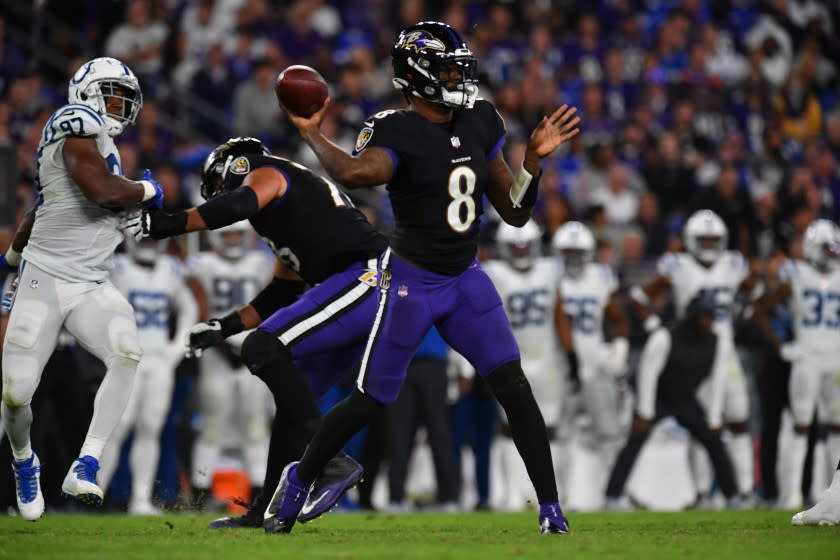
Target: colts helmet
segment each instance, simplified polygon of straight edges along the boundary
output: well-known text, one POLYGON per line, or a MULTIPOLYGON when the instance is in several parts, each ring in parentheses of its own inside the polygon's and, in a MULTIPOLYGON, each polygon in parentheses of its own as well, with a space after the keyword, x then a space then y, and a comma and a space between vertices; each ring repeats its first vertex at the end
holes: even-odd
POLYGON ((824 219, 819 219, 809 225, 804 234, 802 244, 803 255, 808 262, 819 269, 829 270, 837 266, 840 255, 840 228, 831 221, 824 219))
POLYGON ((728 231, 723 221, 717 214, 710 210, 704 209, 696 212, 689 217, 683 230, 683 242, 687 251, 691 254, 701 263, 708 266, 716 262, 728 245, 728 231))
POLYGON ((213 149, 206 159, 202 169, 200 191, 203 198, 207 201, 224 192, 224 176, 227 167, 234 157, 254 154, 271 155, 265 145, 258 139, 250 137, 236 137, 229 140, 213 149))
POLYGON ((534 222, 529 220, 522 228, 516 227, 501 222, 496 234, 496 241, 499 256, 508 262, 516 269, 522 271, 529 270, 540 255, 540 244, 541 232, 539 228, 534 222))
POLYGON ((225 259, 232 260, 237 260, 243 257, 252 244, 253 236, 253 230, 247 220, 243 220, 219 229, 208 231, 208 240, 213 250, 225 259))
POLYGON ((594 258, 596 247, 595 238, 587 226, 580 222, 572 221, 563 225, 554 235, 552 242, 553 248, 559 255, 564 268, 564 273, 572 277, 580 276, 583 272, 586 264, 590 263, 594 258))
POLYGON ((415 24, 403 30, 391 50, 394 74, 393 83, 396 89, 402 90, 408 94, 433 102, 456 108, 472 108, 478 94, 477 60, 459 33, 446 23, 428 21, 415 24))
POLYGON ((70 81, 68 91, 69 103, 86 105, 98 113, 106 124, 106 131, 109 136, 116 136, 122 133, 126 124, 134 124, 143 103, 142 95, 138 80, 128 66, 116 59, 108 57, 102 57, 91 60, 78 69, 70 81), (115 98, 122 100, 122 107, 119 114, 109 113, 107 107, 108 101, 115 98))
POLYGON ((126 252, 139 264, 146 265, 153 265, 161 254, 165 253, 168 240, 154 240, 150 238, 145 238, 139 241, 135 240, 134 235, 125 235, 124 240, 126 252))

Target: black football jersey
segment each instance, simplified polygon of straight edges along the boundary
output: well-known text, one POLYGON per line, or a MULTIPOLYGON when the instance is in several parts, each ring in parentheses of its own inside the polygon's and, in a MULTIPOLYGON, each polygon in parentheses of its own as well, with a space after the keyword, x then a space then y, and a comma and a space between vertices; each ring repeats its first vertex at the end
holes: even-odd
POLYGON ((380 255, 387 246, 387 239, 375 229, 337 186, 299 164, 279 157, 259 155, 233 157, 226 170, 224 177, 226 191, 239 187, 249 173, 261 167, 274 167, 287 178, 287 189, 284 195, 263 208, 250 222, 259 235, 263 238, 280 260, 298 273, 306 283, 314 285, 354 263, 380 255))
POLYGON ((387 150, 394 161, 396 172, 387 187, 396 223, 391 245, 396 252, 426 269, 449 275, 459 274, 469 266, 476 256, 480 217, 483 212, 483 199, 488 183, 488 162, 494 158, 503 146, 505 131, 503 120, 490 102, 478 99, 472 109, 455 109, 453 119, 446 123, 433 123, 411 110, 391 110, 378 113, 366 121, 357 139, 354 156, 371 146, 387 150))

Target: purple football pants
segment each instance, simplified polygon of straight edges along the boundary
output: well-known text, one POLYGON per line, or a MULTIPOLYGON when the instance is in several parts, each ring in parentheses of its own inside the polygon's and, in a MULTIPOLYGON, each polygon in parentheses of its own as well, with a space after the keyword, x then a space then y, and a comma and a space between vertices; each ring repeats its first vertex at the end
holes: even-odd
POLYGON ((278 337, 289 349, 296 366, 307 376, 316 397, 322 396, 326 390, 357 364, 363 352, 376 312, 377 258, 355 263, 342 272, 335 274, 316 286, 308 290, 292 305, 279 309, 261 324, 258 328, 278 337))
POLYGON ((435 325, 446 342, 469 361, 481 376, 487 376, 500 366, 520 358, 519 350, 500 298, 489 277, 485 274, 477 260, 464 272, 456 276, 448 276, 421 269, 399 258, 388 249, 381 258, 377 308, 372 328, 365 347, 357 383, 358 389, 383 403, 393 402, 398 395, 410 361, 430 327, 435 325))

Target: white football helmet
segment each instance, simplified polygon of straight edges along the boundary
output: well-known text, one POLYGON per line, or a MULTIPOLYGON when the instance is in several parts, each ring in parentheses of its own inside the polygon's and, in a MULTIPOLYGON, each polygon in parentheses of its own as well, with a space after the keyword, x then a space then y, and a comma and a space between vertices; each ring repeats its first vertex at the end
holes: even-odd
POLYGON ((498 228, 496 234, 496 240, 499 257, 505 260, 517 270, 525 271, 531 268, 536 260, 540 255, 540 244, 541 232, 539 227, 534 222, 529 220, 523 227, 515 227, 503 222, 498 228))
POLYGON ((125 235, 124 240, 126 252, 139 264, 144 265, 151 266, 157 261, 158 257, 166 251, 167 240, 156 240, 149 238, 145 238, 139 241, 135 240, 134 235, 125 235))
POLYGON ((69 102, 89 106, 103 118, 108 136, 116 136, 123 132, 125 125, 134 123, 143 103, 142 94, 138 80, 128 66, 116 59, 108 57, 101 57, 89 61, 76 71, 69 84, 68 95, 69 102), (109 113, 107 109, 107 102, 113 98, 122 100, 122 108, 120 114, 109 113))
POLYGON ((683 231, 683 242, 687 251, 701 263, 707 266, 713 265, 726 249, 728 242, 728 231, 723 221, 717 214, 710 210, 704 209, 696 212, 689 217, 683 231))
POLYGON ((805 259, 815 267, 826 270, 836 268, 840 254, 840 228, 832 222, 825 219, 818 219, 810 224, 805 231, 802 243, 802 248, 805 259))
POLYGON ((554 235, 552 242, 553 249, 559 255, 564 268, 564 273, 574 277, 581 275, 586 264, 590 263, 594 258, 596 246, 595 238, 587 226, 577 221, 571 221, 559 228, 554 235))
POLYGON ((253 238, 253 230, 247 220, 243 220, 216 230, 208 231, 208 240, 213 250, 225 259, 233 260, 237 260, 243 257, 251 245, 253 238))

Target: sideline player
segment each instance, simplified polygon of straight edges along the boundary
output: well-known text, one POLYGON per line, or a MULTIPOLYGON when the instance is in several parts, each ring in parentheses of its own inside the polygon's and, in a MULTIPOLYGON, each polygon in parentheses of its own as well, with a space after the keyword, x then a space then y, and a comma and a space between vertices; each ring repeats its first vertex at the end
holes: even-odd
POLYGON ((576 109, 563 106, 542 120, 530 137, 522 169, 514 176, 501 154, 505 135, 504 123, 491 103, 477 99, 476 59, 459 34, 451 26, 436 22, 420 22, 402 31, 393 47, 394 85, 405 94, 409 109, 381 112, 364 122, 352 156, 328 140, 319 129, 329 103, 309 118, 288 115, 330 176, 350 189, 386 184, 395 216, 395 233, 381 261, 378 309, 354 391, 328 413, 300 462, 289 463, 266 513, 266 531, 290 532, 316 475, 333 455, 399 393, 409 360, 429 328, 434 324, 449 345, 470 361, 480 375, 484 376, 506 413, 514 440, 528 470, 540 504, 539 521, 541 532, 568 533, 568 524, 560 507, 545 424, 522 368, 518 348, 498 294, 476 259, 478 230, 485 192, 504 221, 521 227, 529 220, 537 195, 541 160, 578 132, 576 109))
MULTIPOLYGON (((274 280, 247 305, 193 327, 188 344, 190 352, 198 353, 244 330, 257 328, 242 343, 242 358, 249 370, 267 384, 276 404, 264 487, 267 494, 278 484, 283 466, 301 454, 322 421, 316 398, 359 361, 376 312, 377 258, 387 248, 387 239, 379 234, 336 185, 294 162, 270 155, 260 141, 253 138, 233 138, 210 153, 203 168, 201 193, 207 202, 196 208, 174 214, 153 211, 143 214, 139 223, 128 224, 140 234, 159 239, 191 231, 218 229, 246 218, 277 256, 274 280), (306 284, 313 287, 301 295, 306 284)), ((343 453, 330 460, 313 485, 312 498, 301 510, 300 521, 309 521, 328 511, 346 490, 361 479, 361 467, 343 453)), ((269 496, 262 494, 242 517, 220 519, 210 524, 213 528, 260 527, 269 496)))
MULTIPOLYGON (((198 384, 200 429, 193 448, 191 480, 196 502, 200 504, 210 491, 212 476, 225 443, 225 437, 231 426, 236 438, 234 446, 241 450, 244 465, 251 481, 253 497, 260 494, 265 476, 272 411, 270 395, 264 383, 249 374, 241 358, 241 346, 248 333, 244 331, 204 351, 199 362, 199 377, 198 384)), ((264 251, 253 248, 253 230, 246 220, 207 233, 211 250, 192 255, 187 262, 188 274, 201 284, 207 297, 211 317, 221 317, 250 302, 272 280, 274 267, 273 259, 264 251)))
POLYGON ((801 491, 803 471, 807 449, 807 435, 817 409, 820 421, 828 426, 828 450, 832 459, 840 459, 840 228, 830 221, 822 219, 811 223, 803 235, 802 248, 804 260, 792 259, 784 262, 779 271, 780 283, 776 289, 759 299, 754 306, 756 317, 763 330, 779 350, 781 357, 792 364, 789 385, 790 402, 794 423, 794 435, 789 450, 785 454, 789 466, 784 470, 790 478, 783 504, 784 509, 800 509, 803 502, 801 491), (782 345, 769 322, 769 314, 776 306, 788 302, 793 318, 794 341, 782 345))
MULTIPOLYGON (((553 258, 541 256, 541 231, 534 221, 530 220, 522 227, 518 228, 502 222, 496 232, 497 258, 486 261, 482 265, 499 294, 521 353, 522 368, 530 384, 544 419, 551 442, 551 447, 560 496, 565 496, 568 450, 565 442, 564 405, 569 388, 566 380, 567 372, 560 355, 560 340, 564 334, 563 326, 556 323, 560 318, 566 321, 567 346, 571 348, 571 331, 559 297, 559 277, 557 264, 553 258)), ((502 503, 504 510, 516 511, 524 509, 528 501, 535 498, 525 467, 515 447, 506 418, 502 415, 502 437, 495 442, 501 447, 500 459, 505 480, 502 503)))
POLYGON ((612 269, 607 265, 593 262, 596 248, 595 238, 584 224, 574 221, 561 226, 554 235, 552 244, 563 265, 560 292, 565 312, 571 319, 574 351, 579 361, 580 400, 593 424, 598 441, 598 450, 602 466, 609 473, 622 442, 621 403, 619 380, 626 373, 629 348, 629 322, 617 298, 618 282, 612 269), (608 344, 604 339, 604 322, 605 318, 614 337, 608 344))
POLYGON ((40 463, 30 444, 31 402, 43 369, 54 348, 62 325, 87 350, 102 360, 108 369, 96 395, 92 420, 82 448, 62 484, 63 492, 83 502, 101 504, 103 492, 96 482, 99 457, 128 402, 141 353, 132 308, 108 279, 114 251, 123 238, 118 222, 121 209, 141 204, 162 206, 163 190, 147 172, 141 182, 123 178, 119 153, 112 139, 134 122, 143 102, 137 78, 125 64, 113 58, 98 58, 85 63, 71 78, 68 91, 69 103, 56 111, 45 125, 38 149, 37 182, 40 198, 30 236, 22 253, 21 273, 3 348, 3 380, 2 413, 5 429, 11 443, 19 509, 24 520, 36 520, 43 514, 44 503, 39 484, 40 463))
POLYGON ((156 515, 162 512, 152 504, 152 499, 160 452, 160 434, 169 413, 175 378, 175 368, 183 358, 183 341, 189 329, 198 319, 198 306, 185 280, 183 265, 177 258, 165 254, 165 242, 150 240, 136 241, 129 235, 125 241, 127 254, 116 255, 111 280, 133 307, 141 347, 143 354, 129 402, 101 457, 99 481, 103 488, 107 488, 118 465, 120 449, 127 435, 133 430, 134 435, 129 461, 131 469, 132 487, 128 510, 131 515, 156 515), (169 334, 169 318, 175 313, 175 333, 171 340, 169 334))
MULTIPOLYGON (((673 295, 678 318, 682 317, 689 302, 700 292, 710 292, 716 296, 719 308, 715 326, 716 333, 725 338, 730 352, 726 375, 724 406, 724 418, 731 437, 729 450, 736 473, 738 490, 744 502, 752 497, 753 489, 753 458, 752 439, 748 428, 749 400, 744 371, 735 349, 732 312, 738 294, 751 294, 755 286, 747 261, 739 252, 726 250, 728 237, 726 226, 719 216, 710 210, 700 210, 689 216, 683 232, 683 241, 686 251, 662 255, 658 263, 658 276, 642 288, 635 285, 630 292, 635 310, 645 322, 646 331, 651 332, 659 325, 659 318, 651 308, 651 301, 670 289, 673 295)), ((692 450, 695 479, 701 499, 705 499, 711 482, 706 476, 706 458, 695 445, 692 450)), ((708 395, 700 395, 704 406, 708 406, 708 395)), ((701 393, 709 392, 704 388, 701 393)))

